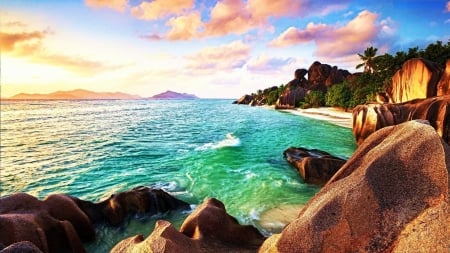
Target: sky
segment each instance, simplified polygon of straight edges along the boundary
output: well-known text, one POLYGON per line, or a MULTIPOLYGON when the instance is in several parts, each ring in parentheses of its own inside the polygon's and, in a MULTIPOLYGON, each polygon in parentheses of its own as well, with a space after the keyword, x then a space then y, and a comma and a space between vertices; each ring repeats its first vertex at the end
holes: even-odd
POLYGON ((308 68, 315 60, 356 73, 355 66, 361 62, 357 54, 372 46, 378 48, 379 54, 395 52, 418 46, 422 48, 438 40, 446 42, 450 39, 450 1, 438 0, 385 0, 381 1, 363 0, 217 0, 66 0, 0 0, 0 50, 1 60, 0 85, 1 97, 9 97, 18 93, 46 93, 62 90, 85 89, 101 92, 123 92, 147 97, 169 90, 194 94, 203 98, 236 98, 271 86, 284 84, 292 80, 295 69, 308 68))

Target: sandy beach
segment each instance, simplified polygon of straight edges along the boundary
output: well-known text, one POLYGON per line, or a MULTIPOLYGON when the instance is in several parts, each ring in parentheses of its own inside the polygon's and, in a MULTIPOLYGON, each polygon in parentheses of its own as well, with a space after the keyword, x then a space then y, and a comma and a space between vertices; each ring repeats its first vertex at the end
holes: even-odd
POLYGON ((320 120, 324 120, 336 125, 348 128, 352 128, 352 113, 343 111, 339 109, 331 107, 321 107, 319 108, 300 109, 300 108, 284 110, 282 111, 288 112, 293 114, 316 119, 320 120))

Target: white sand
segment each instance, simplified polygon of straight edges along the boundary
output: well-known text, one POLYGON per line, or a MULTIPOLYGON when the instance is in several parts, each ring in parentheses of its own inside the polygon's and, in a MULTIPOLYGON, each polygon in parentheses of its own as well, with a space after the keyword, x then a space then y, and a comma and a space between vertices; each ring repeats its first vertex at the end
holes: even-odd
POLYGON ((327 121, 333 124, 344 127, 348 128, 352 128, 352 112, 346 112, 342 110, 336 108, 328 107, 321 107, 319 108, 300 109, 298 108, 294 109, 284 110, 283 111, 306 117, 327 121))

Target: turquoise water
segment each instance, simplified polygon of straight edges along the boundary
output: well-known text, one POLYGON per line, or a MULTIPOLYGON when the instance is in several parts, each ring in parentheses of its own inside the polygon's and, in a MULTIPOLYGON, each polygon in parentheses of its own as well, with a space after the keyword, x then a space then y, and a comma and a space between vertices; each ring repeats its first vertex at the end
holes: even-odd
MULTIPOLYGON (((317 187, 304 184, 298 174, 283 158, 282 152, 291 145, 322 149, 340 157, 349 157, 356 147, 351 130, 320 121, 264 108, 232 105, 230 100, 202 100, 166 101, 135 100, 131 101, 111 100, 107 101, 22 101, 18 102, 2 101, 1 110, 1 149, 0 196, 6 196, 15 192, 26 192, 41 199, 52 193, 66 193, 89 201, 98 201, 118 191, 124 191, 139 185, 159 187, 194 205, 201 203, 206 197, 216 197, 226 204, 227 211, 242 223, 256 225, 262 232, 268 233, 258 222, 259 214, 279 205, 303 204, 318 191, 317 187)), ((117 241, 138 233, 146 235, 152 231, 155 220, 160 218, 173 221, 178 227, 187 213, 176 212, 156 217, 134 217, 124 226, 116 228, 105 226, 98 228, 98 240, 86 246, 90 252, 108 252, 117 241)))

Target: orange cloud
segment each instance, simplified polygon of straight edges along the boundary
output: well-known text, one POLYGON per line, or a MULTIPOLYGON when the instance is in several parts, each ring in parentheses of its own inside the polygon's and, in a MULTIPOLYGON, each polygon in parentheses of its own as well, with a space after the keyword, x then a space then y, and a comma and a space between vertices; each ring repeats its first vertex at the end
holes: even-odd
POLYGON ((232 33, 238 34, 242 34, 257 26, 261 24, 261 20, 255 20, 244 4, 242 0, 224 0, 216 3, 214 7, 211 12, 211 17, 209 21, 205 24, 205 30, 204 34, 208 36, 220 36, 232 33))
POLYGON ((196 12, 183 16, 175 17, 170 19, 166 24, 166 25, 171 27, 171 30, 167 33, 166 38, 169 40, 188 40, 194 37, 197 37, 199 33, 199 29, 202 27, 202 23, 200 13, 196 12))
POLYGON ((140 19, 147 20, 155 20, 161 17, 164 17, 173 14, 180 14, 183 10, 190 9, 194 7, 194 0, 154 0, 150 2, 143 2, 139 5, 131 9, 132 15, 140 19))
MULTIPOLYGON (((271 46, 278 47, 283 47, 296 44, 314 41, 317 46, 316 56, 334 56, 338 57, 359 52, 369 46, 377 36, 381 29, 380 25, 375 23, 379 15, 366 10, 359 13, 358 16, 343 26, 320 24, 309 23, 304 30, 292 27, 289 28, 270 43, 271 46)), ((385 26, 383 29, 387 29, 385 26)))
POLYGON ((193 55, 185 56, 188 61, 188 69, 195 70, 200 72, 209 73, 215 71, 234 70, 232 69, 240 68, 245 65, 250 56, 250 46, 246 45, 241 41, 235 41, 228 44, 221 45, 216 47, 209 47, 204 49, 193 55))
POLYGON ((8 33, 0 32, 0 48, 2 52, 15 55, 30 55, 37 51, 41 46, 41 42, 48 32, 44 31, 34 31, 32 32, 12 33, 8 33))
POLYGON ((261 18, 265 19, 271 16, 277 17, 286 16, 291 16, 300 15, 303 7, 305 5, 302 1, 280 0, 276 1, 270 0, 248 0, 248 8, 249 10, 255 18, 261 18))
POLYGON ((85 4, 90 7, 97 8, 109 8, 114 9, 121 12, 125 10, 128 5, 128 0, 85 0, 85 4))
POLYGON ((446 11, 449 12, 450 12, 450 1, 448 1, 446 5, 446 11))

